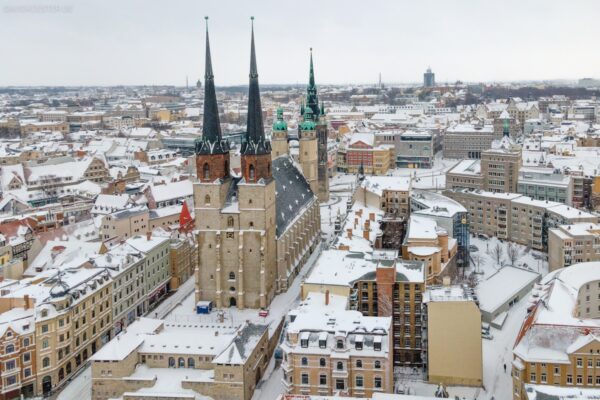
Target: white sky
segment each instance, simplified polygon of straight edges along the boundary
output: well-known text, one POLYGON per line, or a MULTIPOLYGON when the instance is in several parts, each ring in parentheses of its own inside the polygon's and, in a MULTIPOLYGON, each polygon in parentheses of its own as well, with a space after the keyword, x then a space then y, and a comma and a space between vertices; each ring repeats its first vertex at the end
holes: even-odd
POLYGON ((428 65, 435 71, 437 81, 487 81, 565 79, 600 76, 600 22, 600 0, 503 0, 499 1, 477 0, 298 0, 162 0, 0 0, 0 85, 61 85, 184 84, 187 74, 191 84, 204 74, 204 15, 209 15, 213 65, 217 85, 247 84, 248 77, 250 29, 249 16, 254 15, 260 83, 305 83, 307 79, 309 47, 313 46, 317 83, 375 83, 380 71, 384 82, 418 82, 428 65), (58 10, 43 9, 50 5, 59 6, 58 10))

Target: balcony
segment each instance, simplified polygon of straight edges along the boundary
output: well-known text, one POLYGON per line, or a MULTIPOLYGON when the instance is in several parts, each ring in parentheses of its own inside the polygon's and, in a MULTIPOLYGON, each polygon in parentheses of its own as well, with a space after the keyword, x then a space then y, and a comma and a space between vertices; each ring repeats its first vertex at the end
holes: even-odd
POLYGON ((346 369, 342 370, 334 369, 331 373, 333 378, 347 378, 348 376, 348 370, 346 369))

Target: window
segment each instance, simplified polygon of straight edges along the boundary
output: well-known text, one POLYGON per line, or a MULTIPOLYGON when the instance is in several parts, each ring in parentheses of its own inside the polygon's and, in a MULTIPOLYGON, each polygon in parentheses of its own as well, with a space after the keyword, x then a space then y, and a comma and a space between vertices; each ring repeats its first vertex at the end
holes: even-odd
POLYGON ((356 341, 355 344, 355 349, 357 350, 361 350, 363 349, 363 345, 362 341, 356 341))
POLYGON ((205 201, 204 199, 205 204, 208 204, 206 205, 210 204, 211 200, 209 195, 207 194, 205 197, 205 201))
POLYGON ((378 360, 377 359, 374 363, 374 368, 376 369, 380 369, 381 367, 381 362, 378 360))
POLYGON ((195 360, 191 357, 189 357, 188 360, 188 368, 195 368, 195 360))
POLYGON ((308 346, 308 339, 301 339, 301 347, 303 348, 307 348, 308 346))
POLYGON ((175 359, 174 357, 169 357, 168 362, 169 369, 170 368, 174 368, 176 364, 175 359))
POLYGON ((50 361, 49 357, 45 357, 44 359, 43 357, 42 363, 42 367, 44 368, 48 368, 50 365, 50 361))
POLYGON ((337 370, 343 370, 344 368, 343 362, 339 361, 338 360, 336 367, 337 370))
POLYGON ((184 368, 185 366, 185 359, 181 357, 178 360, 178 367, 180 368, 184 368))
POLYGON ((546 373, 542 373, 541 376, 541 383, 545 383, 547 382, 547 378, 546 373))
POLYGON ((382 387, 382 378, 378 376, 377 375, 374 379, 374 388, 379 389, 382 387))
POLYGON ((355 386, 361 388, 363 387, 363 377, 359 375, 357 375, 355 381, 355 386))
POLYGON ((375 342, 374 343, 374 350, 377 351, 381 351, 381 342, 377 341, 375 342))
POLYGON ((203 167, 203 176, 205 180, 206 180, 210 179, 210 168, 208 163, 205 163, 203 167))
POLYGON ((582 384, 583 381, 582 376, 583 375, 577 375, 577 376, 576 380, 577 384, 582 384))
POLYGON ((345 388, 345 381, 342 379, 337 379, 336 382, 336 390, 344 390, 345 388))
POLYGON ((536 382, 536 375, 533 371, 530 375, 530 381, 532 382, 536 382))
POLYGON ((343 341, 341 340, 337 340, 336 344, 336 348, 339 349, 343 349, 344 347, 343 341))
POLYGON ((254 181, 255 179, 255 167, 251 164, 249 167, 249 179, 250 181, 254 181))
POLYGON ((571 384, 573 383, 573 379, 572 375, 567 375, 567 384, 571 384))
POLYGON ((228 217, 227 223, 227 227, 231 228, 234 227, 234 218, 230 216, 231 217, 228 217))
POLYGON ((356 368, 361 368, 363 367, 362 360, 358 359, 357 361, 356 359, 356 368))
POLYGON ((230 272, 229 275, 229 280, 235 280, 235 274, 234 272, 230 272))
POLYGON ((31 360, 31 353, 29 352, 23 354, 23 362, 27 363, 28 362, 31 360))
POLYGON ((15 351, 15 349, 14 345, 10 344, 5 346, 5 353, 11 353, 15 351))
POLYGON ((16 368, 16 361, 13 359, 12 359, 5 362, 5 370, 8 371, 12 370, 16 368))
POLYGON ((307 373, 303 373, 301 376, 301 383, 304 385, 308 385, 309 383, 309 377, 307 373))
POLYGON ((325 358, 320 358, 319 363, 320 367, 324 367, 326 366, 326 362, 325 358))
POLYGON ((306 357, 302 357, 301 361, 301 365, 303 366, 307 366, 308 364, 308 359, 306 357))
POLYGON ((327 376, 323 374, 322 373, 319 377, 319 384, 323 386, 326 385, 327 385, 327 376))

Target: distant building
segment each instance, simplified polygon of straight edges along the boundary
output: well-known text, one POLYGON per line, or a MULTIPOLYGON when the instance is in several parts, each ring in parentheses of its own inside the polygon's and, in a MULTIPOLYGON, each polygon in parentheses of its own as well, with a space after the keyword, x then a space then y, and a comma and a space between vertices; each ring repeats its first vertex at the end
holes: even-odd
POLYGON ((436 86, 435 85, 435 73, 433 73, 430 66, 424 74, 424 87, 428 88, 436 86))

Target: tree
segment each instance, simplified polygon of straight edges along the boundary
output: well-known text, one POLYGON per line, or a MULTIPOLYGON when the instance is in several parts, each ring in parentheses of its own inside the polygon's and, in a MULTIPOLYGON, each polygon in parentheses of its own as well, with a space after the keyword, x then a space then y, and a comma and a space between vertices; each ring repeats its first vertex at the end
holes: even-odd
POLYGON ((504 254, 504 250, 502 246, 499 242, 495 242, 497 243, 490 249, 490 255, 496 262, 499 266, 502 259, 504 254))
POLYGON ((483 258, 479 253, 475 253, 472 257, 474 263, 476 268, 475 269, 475 273, 480 273, 480 266, 483 260, 483 258))
POLYGON ((520 257, 521 256, 521 252, 517 245, 513 242, 509 242, 507 246, 507 256, 510 262, 510 265, 514 267, 516 262, 520 257))

